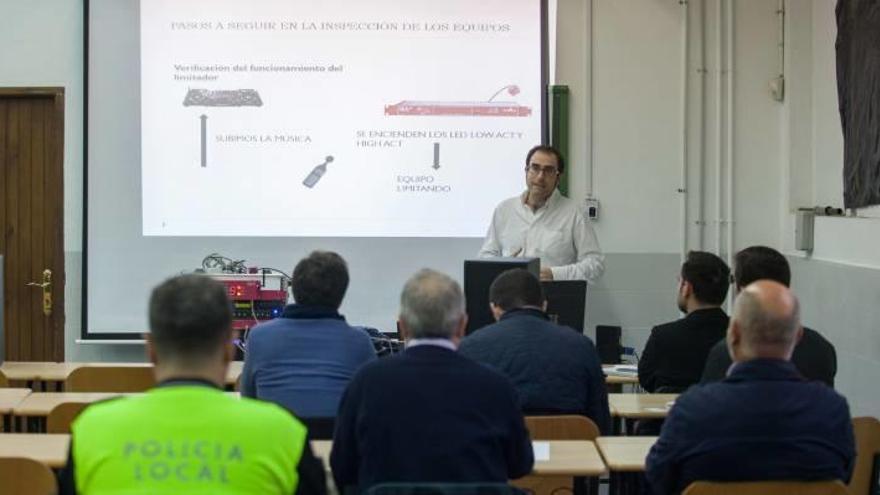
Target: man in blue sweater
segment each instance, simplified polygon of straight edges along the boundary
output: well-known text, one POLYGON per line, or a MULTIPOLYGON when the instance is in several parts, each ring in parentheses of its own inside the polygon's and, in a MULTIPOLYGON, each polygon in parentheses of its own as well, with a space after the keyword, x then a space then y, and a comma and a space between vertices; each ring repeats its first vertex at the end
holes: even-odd
POLYGON ((292 288, 295 304, 288 305, 279 318, 256 326, 251 331, 246 343, 245 361, 240 386, 242 395, 275 402, 284 406, 302 418, 331 418, 335 416, 341 395, 356 371, 364 364, 377 359, 371 340, 366 333, 349 325, 338 311, 349 283, 348 269, 345 262, 337 253, 316 251, 298 263, 294 270, 292 288))
POLYGON ((463 355, 500 371, 512 381, 518 393, 521 409, 527 414, 579 414, 589 416, 603 432, 610 433, 611 424, 605 380, 598 354, 592 341, 587 337, 569 328, 552 323, 545 312, 547 305, 539 279, 525 269, 513 269, 500 274, 492 283, 489 296, 492 312, 498 321, 475 332, 462 341, 459 352, 463 355))
POLYGON ((456 347, 464 333, 467 320, 462 292, 458 284, 446 275, 430 270, 421 270, 406 283, 401 296, 400 331, 406 342, 406 351, 364 366, 351 382, 340 404, 330 461, 336 485, 342 491, 355 486, 361 491, 382 482, 416 482, 502 483, 529 474, 533 465, 533 452, 514 389, 504 376, 458 354, 456 347))

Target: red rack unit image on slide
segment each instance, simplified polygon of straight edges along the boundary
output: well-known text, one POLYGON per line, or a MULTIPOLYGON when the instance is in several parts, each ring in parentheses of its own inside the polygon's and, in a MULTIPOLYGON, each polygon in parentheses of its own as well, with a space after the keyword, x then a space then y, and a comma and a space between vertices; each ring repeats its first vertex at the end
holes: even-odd
POLYGON ((413 101, 405 100, 398 103, 385 106, 385 115, 409 116, 488 116, 511 117, 524 117, 529 116, 533 113, 530 107, 519 105, 514 102, 501 101, 497 102, 493 101, 495 97, 505 91, 513 97, 520 92, 519 87, 515 85, 510 85, 502 88, 486 101, 413 101))

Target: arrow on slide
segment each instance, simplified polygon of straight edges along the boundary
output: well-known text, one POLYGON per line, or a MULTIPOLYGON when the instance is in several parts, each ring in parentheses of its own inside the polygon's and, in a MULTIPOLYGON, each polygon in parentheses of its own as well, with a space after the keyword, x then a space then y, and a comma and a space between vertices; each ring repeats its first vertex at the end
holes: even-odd
POLYGON ((201 126, 200 130, 201 144, 201 167, 206 168, 206 158, 207 136, 207 115, 203 114, 200 116, 201 126))
POLYGON ((436 142, 433 145, 433 160, 434 162, 432 166, 433 170, 438 170, 440 167, 440 143, 436 142))

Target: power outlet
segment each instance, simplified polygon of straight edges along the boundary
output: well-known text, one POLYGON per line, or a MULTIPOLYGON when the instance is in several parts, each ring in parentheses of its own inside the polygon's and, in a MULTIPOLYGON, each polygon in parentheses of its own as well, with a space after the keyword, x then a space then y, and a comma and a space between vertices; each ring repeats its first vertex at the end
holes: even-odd
POLYGON ((598 199, 590 197, 585 199, 585 215, 590 219, 594 221, 598 220, 599 216, 599 211, 600 205, 598 199))

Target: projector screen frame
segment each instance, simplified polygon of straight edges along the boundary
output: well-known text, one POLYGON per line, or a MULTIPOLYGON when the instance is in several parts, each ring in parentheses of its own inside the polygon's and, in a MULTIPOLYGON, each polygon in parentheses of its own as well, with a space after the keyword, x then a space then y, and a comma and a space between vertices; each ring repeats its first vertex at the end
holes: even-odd
MULTIPOLYGON (((89 333, 88 322, 89 237, 88 233, 89 217, 89 107, 90 81, 90 0, 83 0, 83 134, 82 141, 83 145, 82 168, 83 179, 82 188, 82 243, 81 298, 80 302, 81 316, 80 341, 103 344, 144 342, 144 336, 149 330, 145 327, 142 332, 111 332, 89 333)), ((536 0, 540 10, 540 85, 543 91, 540 98, 541 112, 541 144, 550 144, 549 87, 549 57, 548 0, 536 0)), ((140 4, 140 0, 127 0, 140 4)))

